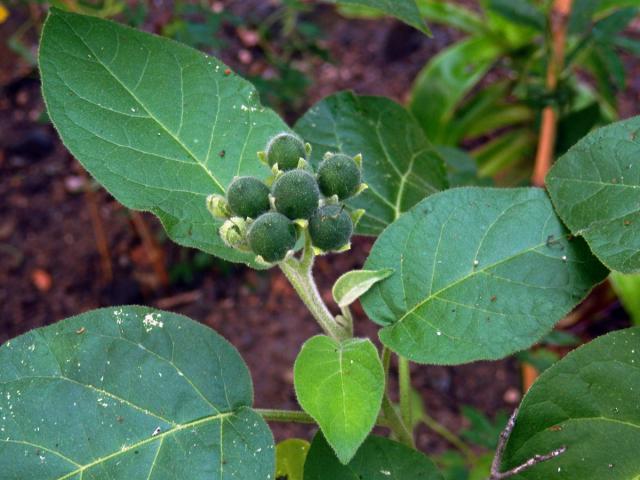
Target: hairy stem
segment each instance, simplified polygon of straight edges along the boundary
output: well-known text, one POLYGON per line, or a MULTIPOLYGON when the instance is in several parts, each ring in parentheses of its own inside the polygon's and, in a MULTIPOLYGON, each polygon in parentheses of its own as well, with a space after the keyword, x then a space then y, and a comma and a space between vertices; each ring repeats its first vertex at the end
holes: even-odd
MULTIPOLYGON (((262 416, 265 421, 269 422, 288 423, 311 424, 318 424, 310 415, 305 412, 298 410, 263 409, 254 409, 255 412, 262 416)), ((376 422, 376 426, 386 427, 389 428, 388 420, 382 415, 379 416, 376 422)))
POLYGON ((300 260, 295 258, 291 258, 280 263, 280 268, 316 320, 327 335, 337 340, 341 340, 351 337, 348 329, 338 323, 329 310, 321 297, 312 274, 314 256, 309 237, 305 231, 305 246, 300 260))
POLYGON ((382 362, 385 375, 385 384, 384 395, 382 403, 382 411, 387 422, 388 426, 399 441, 412 448, 415 448, 414 439, 412 434, 396 410, 388 395, 388 382, 391 356, 391 351, 386 347, 384 347, 382 353, 382 362))
POLYGON ((387 425, 399 441, 411 448, 415 448, 414 440, 412 435, 407 428, 386 393, 385 394, 382 403, 382 411, 386 420, 387 425))
POLYGON ((447 441, 464 455, 470 465, 474 465, 477 461, 477 457, 468 445, 458 436, 431 416, 425 413, 421 419, 426 426, 438 435, 447 441))
POLYGON ((399 397, 401 417, 405 425, 409 427, 413 424, 411 393, 411 377, 409 360, 401 356, 398 356, 399 388, 399 397))

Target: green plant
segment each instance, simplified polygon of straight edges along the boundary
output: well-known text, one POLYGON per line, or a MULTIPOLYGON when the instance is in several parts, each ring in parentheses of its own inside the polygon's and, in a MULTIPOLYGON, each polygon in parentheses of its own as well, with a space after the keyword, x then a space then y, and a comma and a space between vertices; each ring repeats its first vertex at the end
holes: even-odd
POLYGON ((554 153, 559 156, 595 126, 603 125, 617 119, 616 93, 625 84, 625 68, 620 56, 621 51, 638 53, 637 41, 624 34, 624 30, 638 13, 638 2, 619 2, 575 0, 570 14, 566 21, 566 39, 562 36, 561 43, 566 52, 549 81, 550 71, 557 61, 554 57, 557 41, 553 27, 552 2, 531 0, 480 0, 480 13, 442 0, 419 0, 418 4, 423 14, 433 22, 453 27, 465 34, 464 38, 440 52, 427 63, 415 81, 411 94, 410 109, 435 144, 459 147, 472 146, 471 154, 477 162, 480 177, 492 177, 498 175, 502 183, 519 184, 530 177, 542 122, 541 116, 545 107, 552 107, 557 113, 557 137, 554 153), (501 71, 500 80, 487 84, 486 77, 491 70, 501 71))
MULTIPOLYGON (((317 254, 314 220, 295 222, 272 210, 253 218, 229 216, 225 196, 234 177, 250 175, 266 182, 283 173, 258 161, 256 154, 271 138, 289 129, 275 113, 261 106, 253 87, 216 59, 176 43, 100 19, 51 10, 39 48, 43 91, 50 117, 71 153, 126 207, 156 213, 172 240, 228 260, 259 268, 280 267, 324 333, 305 342, 294 365, 294 386, 303 412, 254 408, 250 373, 236 349, 209 328, 180 315, 144 307, 124 306, 91 311, 11 340, 0 347, 0 471, 5 479, 273 479, 276 473, 305 479, 442 479, 434 462, 414 448, 413 428, 422 422, 457 447, 471 464, 477 456, 463 441, 428 415, 412 390, 409 363, 454 364, 501 358, 536 343, 611 271, 640 272, 640 170, 639 117, 600 129, 578 142, 548 174, 548 193, 539 188, 448 188, 444 162, 411 115, 389 99, 340 93, 319 102, 295 125, 295 132, 312 145, 306 169, 316 170, 326 152, 362 155, 362 179, 369 187, 342 204, 325 197, 318 216, 356 223, 355 233, 378 236, 363 269, 345 273, 332 290, 341 314, 335 315, 318 291, 312 272, 317 254), (303 441, 276 447, 266 421, 314 423, 320 428, 309 448, 303 441), (368 339, 355 336, 350 304, 358 299, 379 330, 382 352, 368 339), (398 359, 399 405, 391 402, 388 383, 392 356, 398 359), (391 439, 371 433, 375 425, 389 430, 391 439)), ((631 328, 600 337, 549 368, 531 389, 498 438, 495 457, 484 473, 494 480, 524 475, 532 479, 632 479, 640 474, 637 393, 640 388, 640 328, 631 328)))

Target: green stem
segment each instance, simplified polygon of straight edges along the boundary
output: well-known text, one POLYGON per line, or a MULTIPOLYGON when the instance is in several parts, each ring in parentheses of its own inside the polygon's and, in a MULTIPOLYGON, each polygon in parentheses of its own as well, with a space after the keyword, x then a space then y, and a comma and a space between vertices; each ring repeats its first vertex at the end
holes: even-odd
POLYGON ((387 394, 385 392, 382 403, 382 410, 388 426, 400 442, 410 447, 415 449, 414 440, 412 435, 407 428, 398 414, 395 408, 391 402, 387 394))
POLYGON ((316 424, 315 420, 309 415, 302 411, 287 410, 267 409, 255 409, 256 412, 263 417, 265 421, 278 422, 287 422, 307 424, 316 424))
POLYGON ((388 380, 391 357, 391 351, 386 347, 384 347, 382 353, 382 362, 385 375, 385 391, 382 403, 382 411, 390 429, 399 441, 412 448, 415 448, 413 436, 391 402, 388 395, 388 380))
POLYGON ((403 357, 398 355, 399 387, 400 411, 404 424, 410 427, 413 423, 412 408, 411 393, 412 389, 411 384, 411 377, 409 360, 403 357))
MULTIPOLYGON (((316 424, 317 422, 308 414, 302 411, 296 410, 263 409, 254 409, 254 411, 263 417, 265 421, 272 422, 276 422, 308 424, 316 424)), ((376 426, 389 427, 386 418, 380 415, 376 422, 376 426)))
POLYGON ((450 430, 428 414, 424 413, 421 419, 425 424, 429 428, 459 450, 467 458, 467 462, 471 465, 475 465, 478 459, 476 455, 466 443, 458 436, 452 432, 450 430))
POLYGON ((301 259, 291 258, 280 263, 280 268, 307 307, 326 334, 339 341, 351 337, 348 329, 338 324, 322 299, 312 275, 312 271, 314 256, 309 237, 305 231, 305 246, 301 259))

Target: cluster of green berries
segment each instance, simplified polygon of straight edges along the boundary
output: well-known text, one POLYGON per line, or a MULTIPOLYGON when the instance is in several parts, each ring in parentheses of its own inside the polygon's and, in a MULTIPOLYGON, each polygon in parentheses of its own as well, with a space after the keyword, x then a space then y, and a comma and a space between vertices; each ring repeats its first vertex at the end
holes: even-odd
POLYGON ((366 187, 361 180, 361 156, 352 157, 342 154, 327 153, 315 172, 306 161, 312 149, 297 136, 288 133, 281 133, 270 140, 264 152, 259 152, 258 157, 272 168, 273 175, 266 183, 256 177, 244 176, 234 178, 227 190, 226 197, 211 195, 208 200, 208 205, 213 214, 227 219, 220 231, 221 237, 229 246, 254 253, 262 260, 268 263, 274 263, 284 260, 287 255, 293 252, 301 232, 306 229, 316 252, 334 252, 348 248, 354 227, 354 223, 362 212, 350 214, 345 210, 343 201, 356 195, 366 187))

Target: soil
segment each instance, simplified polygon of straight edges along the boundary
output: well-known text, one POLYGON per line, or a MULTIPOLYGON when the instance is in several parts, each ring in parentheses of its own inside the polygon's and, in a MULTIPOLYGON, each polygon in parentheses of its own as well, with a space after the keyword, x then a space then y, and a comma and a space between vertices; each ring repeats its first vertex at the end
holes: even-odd
MULTIPOLYGON (((7 38, 25 16, 17 11, 0 29, 0 58, 2 95, 0 99, 0 342, 40 326, 99 307, 123 304, 148 304, 183 313, 212 327, 236 346, 252 370, 257 407, 296 409, 291 367, 303 341, 320 331, 279 270, 260 273, 179 247, 165 239, 158 221, 151 214, 132 214, 90 180, 60 142, 52 126, 39 121, 43 110, 37 73, 5 46, 7 38)), ((413 79, 427 60, 459 35, 435 26, 432 40, 392 20, 367 21, 342 19, 331 8, 319 7, 314 18, 324 30, 323 37, 333 62, 314 59, 303 65, 315 80, 298 112, 287 112, 289 122, 323 96, 346 88, 361 93, 389 96, 403 102, 413 79)), ((413 366, 413 380, 431 415, 456 432, 466 423, 460 413, 460 405, 472 405, 492 416, 500 409, 512 410, 521 398, 519 363, 512 358, 497 362, 479 362, 459 367, 413 366)), ((330 302, 330 286, 342 272, 361 266, 373 241, 357 238, 350 254, 324 257, 318 261, 316 271, 322 295, 330 302)), ((627 321, 617 304, 610 305, 606 288, 597 295, 608 300, 591 302, 595 316, 571 328, 585 339, 625 325, 627 321)), ((236 55, 239 38, 234 28, 225 29, 229 47, 220 53, 224 60, 242 73, 248 68, 236 55)), ((442 452, 448 444, 422 426, 418 433, 418 446, 426 452, 442 452)), ((624 116, 638 113, 637 99, 640 86, 630 73, 630 86, 622 95, 624 116)), ((273 425, 277 440, 295 435, 310 438, 314 430, 310 426, 273 425)), ((357 334, 376 338, 376 327, 366 319, 360 307, 355 308, 357 334)), ((231 6, 240 17, 261 2, 231 2, 231 6)), ((638 60, 628 58, 629 72, 638 72, 638 60)))

